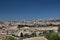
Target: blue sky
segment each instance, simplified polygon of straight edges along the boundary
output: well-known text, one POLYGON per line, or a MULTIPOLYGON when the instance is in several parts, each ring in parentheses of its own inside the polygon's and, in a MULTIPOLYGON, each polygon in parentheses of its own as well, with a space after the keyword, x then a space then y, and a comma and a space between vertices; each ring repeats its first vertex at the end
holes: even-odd
POLYGON ((25 20, 23 19, 28 20, 42 19, 47 19, 51 18, 56 19, 60 19, 60 0, 0 0, 0 20, 25 20))

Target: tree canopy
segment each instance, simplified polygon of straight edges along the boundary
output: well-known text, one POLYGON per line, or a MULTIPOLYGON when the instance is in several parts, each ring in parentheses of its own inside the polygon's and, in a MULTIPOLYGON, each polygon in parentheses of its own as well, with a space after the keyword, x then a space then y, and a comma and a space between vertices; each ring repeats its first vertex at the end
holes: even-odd
POLYGON ((60 36, 56 33, 48 33, 44 36, 49 40, 60 40, 60 36))
POLYGON ((17 40, 15 38, 10 36, 10 37, 7 38, 7 40, 17 40))

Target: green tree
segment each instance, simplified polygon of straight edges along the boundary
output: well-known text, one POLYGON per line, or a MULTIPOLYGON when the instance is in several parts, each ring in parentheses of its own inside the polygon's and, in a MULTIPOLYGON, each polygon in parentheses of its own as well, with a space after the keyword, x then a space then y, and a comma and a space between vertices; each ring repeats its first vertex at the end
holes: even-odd
POLYGON ((58 32, 60 32, 60 25, 58 28, 58 32))
POLYGON ((49 32, 51 33, 48 33, 44 36, 49 40, 60 40, 60 36, 56 33, 55 33, 49 32))
POLYGON ((22 25, 18 25, 17 28, 19 29, 24 26, 22 25))
POLYGON ((34 32, 30 35, 33 37, 36 37, 36 32, 34 32))
POLYGON ((8 37, 7 40, 17 40, 13 37, 8 37))
POLYGON ((32 37, 28 34, 25 34, 24 36, 25 38, 29 38, 32 37))
POLYGON ((23 34, 22 31, 20 37, 23 37, 23 34))

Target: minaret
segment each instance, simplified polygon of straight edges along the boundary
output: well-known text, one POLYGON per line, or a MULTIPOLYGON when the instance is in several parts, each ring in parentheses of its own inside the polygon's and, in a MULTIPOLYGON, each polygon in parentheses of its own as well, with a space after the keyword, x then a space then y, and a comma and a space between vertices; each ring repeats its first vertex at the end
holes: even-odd
POLYGON ((24 21, 24 25, 26 25, 25 22, 25 18, 24 21))

